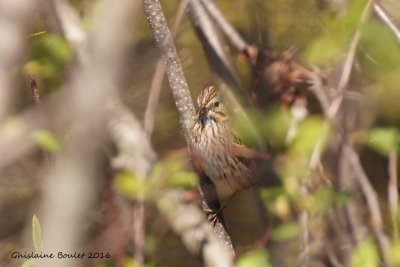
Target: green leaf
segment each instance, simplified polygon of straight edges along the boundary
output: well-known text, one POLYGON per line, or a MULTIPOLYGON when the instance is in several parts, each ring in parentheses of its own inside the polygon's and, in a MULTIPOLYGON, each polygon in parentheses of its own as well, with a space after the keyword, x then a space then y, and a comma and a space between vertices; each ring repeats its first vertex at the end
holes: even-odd
POLYGON ((310 116, 300 124, 299 128, 298 133, 291 147, 291 151, 296 155, 304 155, 308 157, 312 154, 318 143, 322 149, 326 144, 329 134, 329 128, 324 120, 319 116, 310 116))
POLYGON ((247 253, 239 258, 237 262, 237 267, 270 267, 271 265, 269 261, 269 256, 267 252, 268 251, 260 250, 256 250, 247 253))
POLYGON ((391 266, 400 266, 400 245, 399 241, 397 241, 393 243, 390 250, 390 260, 391 266))
POLYGON ((369 131, 368 130, 367 137, 367 144, 378 152, 384 155, 388 155, 389 153, 397 150, 398 142, 398 137, 399 133, 397 129, 395 128, 376 128, 369 131))
POLYGON ((35 141, 43 150, 51 152, 58 152, 60 149, 60 145, 56 137, 50 132, 46 130, 40 130, 33 132, 32 136, 35 141))
POLYGON ((300 229, 301 230, 299 225, 295 223, 287 223, 282 225, 281 225, 274 229, 271 234, 271 238, 275 240, 287 240, 296 237, 300 233, 300 229))
POLYGON ((358 245, 353 252, 351 256, 351 267, 375 267, 379 266, 379 256, 375 243, 371 240, 365 240, 358 245))
POLYGON ((168 183, 169 186, 176 188, 192 188, 198 185, 198 179, 197 174, 193 172, 183 171, 178 171, 170 176, 168 183))
POLYGON ((28 267, 35 266, 36 262, 36 259, 29 259, 25 260, 21 266, 22 267, 28 267))
POLYGON ((32 218, 32 236, 34 248, 36 252, 39 252, 41 250, 42 246, 42 240, 41 227, 40 222, 37 216, 34 214, 32 218))
POLYGON ((334 205, 343 206, 345 205, 352 195, 350 193, 342 191, 338 192, 327 186, 319 189, 313 194, 309 196, 306 200, 306 205, 309 210, 316 213, 320 212, 324 212, 328 209, 334 205))
POLYGON ((136 175, 130 172, 121 172, 117 174, 117 175, 114 183, 116 188, 122 195, 135 199, 139 196, 140 193, 146 193, 147 191, 147 186, 145 182, 145 181, 138 179, 136 175))

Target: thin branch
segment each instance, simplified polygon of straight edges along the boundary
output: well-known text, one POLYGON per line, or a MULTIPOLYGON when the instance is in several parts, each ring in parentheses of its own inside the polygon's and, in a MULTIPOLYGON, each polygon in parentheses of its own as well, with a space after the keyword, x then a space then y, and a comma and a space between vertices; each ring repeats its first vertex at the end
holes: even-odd
POLYGON ((238 32, 235 29, 226 19, 224 15, 222 13, 214 3, 213 1, 209 0, 201 0, 201 2, 211 16, 217 23, 224 33, 229 39, 236 48, 239 51, 243 51, 246 49, 248 45, 238 32))
POLYGON ((29 75, 28 78, 31 90, 32 96, 36 104, 39 105, 40 103, 40 94, 39 90, 37 86, 36 79, 32 76, 29 75))
POLYGON ((195 110, 185 77, 176 50, 171 34, 169 30, 163 13, 159 1, 155 0, 144 0, 144 6, 146 15, 153 32, 157 47, 160 49, 161 55, 166 64, 166 70, 168 79, 175 101, 178 111, 182 128, 187 144, 191 144, 190 132, 194 122, 195 110))
POLYGON ((386 24, 393 33, 395 36, 398 42, 400 42, 400 31, 399 27, 394 20, 383 7, 381 4, 376 2, 373 6, 374 13, 386 24))
POLYGON ((206 267, 234 267, 233 258, 231 253, 225 248, 230 244, 221 245, 221 241, 216 237, 212 228, 202 212, 198 209, 196 205, 187 202, 184 197, 181 191, 175 191, 177 190, 163 194, 158 200, 157 205, 160 211, 167 219, 169 223, 182 240, 191 253, 203 259, 206 267))
POLYGON ((359 155, 355 152, 353 148, 346 144, 345 144, 343 148, 344 156, 350 163, 353 169, 355 175, 366 200, 368 205, 371 216, 372 222, 372 226, 383 254, 385 262, 389 262, 387 258, 389 254, 390 242, 384 231, 383 219, 379 204, 378 198, 376 193, 367 176, 360 162, 359 155))
MULTIPOLYGON (((155 71, 153 75, 151 86, 147 104, 144 116, 144 129, 147 134, 151 138, 154 126, 155 120, 156 111, 163 82, 166 68, 164 61, 160 58, 157 63, 155 71)), ((179 26, 181 22, 186 8, 189 0, 182 0, 179 5, 175 20, 171 31, 173 36, 175 36, 177 32, 179 26)))
POLYGON ((399 236, 398 229, 397 217, 398 211, 398 198, 399 200, 398 191, 398 180, 397 167, 398 155, 396 151, 390 153, 388 159, 389 159, 388 170, 389 174, 388 191, 388 199, 389 207, 391 215, 393 231, 394 240, 398 241, 399 236))
POLYGON ((221 40, 219 33, 209 16, 204 7, 199 0, 190 0, 189 5, 188 12, 191 22, 194 27, 206 53, 206 55, 214 71, 228 84, 232 85, 232 86, 241 88, 241 83, 232 60, 227 51, 226 46, 221 40))
MULTIPOLYGON (((361 35, 361 30, 362 29, 358 28, 355 33, 350 44, 349 50, 347 54, 346 59, 344 63, 338 87, 339 94, 332 102, 330 106, 328 114, 329 119, 335 117, 344 99, 344 94, 348 84, 353 67, 356 49, 360 39, 361 35)), ((374 0, 369 0, 364 9, 361 15, 359 23, 360 25, 364 24, 370 13, 371 8, 373 4, 374 0)))
MULTIPOLYGON (((343 160, 348 162, 354 173, 357 182, 366 200, 372 219, 372 227, 384 257, 385 262, 387 262, 387 258, 390 246, 390 242, 385 232, 384 232, 382 215, 379 207, 379 203, 377 195, 372 186, 361 164, 359 156, 351 146, 347 144, 347 140, 344 140, 343 149, 343 160)), ((338 122, 336 116, 332 116, 331 110, 337 107, 332 108, 333 105, 337 105, 337 97, 331 103, 329 107, 326 102, 329 99, 326 94, 328 90, 325 89, 322 84, 317 82, 313 86, 319 86, 319 88, 312 88, 323 110, 326 119, 334 127, 338 125, 338 122)))

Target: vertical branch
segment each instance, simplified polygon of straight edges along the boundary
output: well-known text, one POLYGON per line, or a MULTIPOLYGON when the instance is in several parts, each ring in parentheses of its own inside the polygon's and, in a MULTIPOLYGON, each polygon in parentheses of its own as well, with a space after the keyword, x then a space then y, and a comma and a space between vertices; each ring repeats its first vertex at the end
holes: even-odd
POLYGON ((224 33, 227 36, 238 51, 243 51, 246 49, 248 45, 245 41, 239 34, 226 19, 224 15, 222 13, 216 6, 213 1, 209 0, 201 0, 202 4, 203 4, 207 11, 211 16, 217 23, 224 33))
POLYGON ((395 240, 397 241, 399 237, 398 228, 397 218, 398 210, 398 182, 397 167, 398 155, 396 151, 389 153, 389 159, 388 170, 389 174, 388 191, 388 200, 391 217, 393 228, 393 235, 395 240))
POLYGON ((398 24, 397 26, 393 19, 388 13, 382 6, 380 3, 376 2, 373 6, 374 13, 386 24, 393 33, 395 36, 398 42, 400 42, 400 30, 398 24))
MULTIPOLYGON (((164 61, 160 58, 157 63, 155 71, 153 76, 149 95, 144 117, 144 130, 150 138, 153 131, 155 120, 155 116, 161 90, 162 85, 164 78, 166 67, 164 61)), ((180 3, 172 28, 172 34, 174 37, 176 33, 181 22, 186 8, 189 0, 184 0, 180 2, 180 3)))
POLYGON ((166 70, 168 79, 175 101, 176 106, 179 114, 181 124, 186 141, 190 146, 191 142, 190 132, 194 122, 195 110, 190 93, 181 65, 171 34, 169 30, 159 1, 155 0, 144 0, 144 8, 158 48, 160 49, 161 55, 166 64, 166 70))

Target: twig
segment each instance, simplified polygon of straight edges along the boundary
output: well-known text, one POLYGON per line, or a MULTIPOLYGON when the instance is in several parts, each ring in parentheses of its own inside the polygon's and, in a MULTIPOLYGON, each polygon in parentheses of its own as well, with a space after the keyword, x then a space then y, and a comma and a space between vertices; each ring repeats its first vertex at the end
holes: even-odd
MULTIPOLYGON (((155 116, 160 94, 164 77, 166 67, 164 61, 160 58, 157 63, 155 71, 153 75, 150 91, 146 108, 144 116, 144 129, 148 136, 151 138, 154 126, 155 120, 155 116)), ((189 0, 182 0, 179 5, 175 20, 171 31, 174 37, 181 22, 186 8, 189 0)))
POLYGON ((393 19, 383 7, 381 4, 376 2, 373 6, 373 9, 375 13, 389 28, 392 31, 396 38, 399 43, 400 41, 400 31, 399 27, 395 22, 393 19))
POLYGON ((202 4, 203 4, 207 11, 220 27, 224 33, 229 39, 236 48, 239 51, 243 51, 246 49, 248 45, 245 41, 226 19, 224 15, 222 13, 216 6, 213 1, 207 0, 201 0, 202 4))
POLYGON ((40 93, 36 83, 36 81, 34 77, 29 75, 28 78, 32 94, 32 96, 36 104, 39 105, 40 103, 40 93))
POLYGON ((202 44, 212 68, 227 84, 241 88, 241 83, 231 58, 226 50, 226 45, 223 44, 216 28, 205 9, 199 0, 190 0, 188 11, 189 17, 193 25, 202 44))
MULTIPOLYGON (((175 104, 177 108, 179 115, 182 128, 188 147, 192 147, 191 133, 191 129, 194 123, 195 115, 195 110, 185 77, 169 30, 160 4, 158 0, 144 0, 144 7, 147 18, 152 30, 157 46, 160 50, 162 58, 166 61, 166 70, 169 83, 175 100, 175 104)), ((220 222, 217 222, 215 229, 217 236, 221 238, 226 249, 232 250, 232 245, 229 236, 220 222)))
POLYGON ((187 144, 191 144, 190 133, 192 127, 194 123, 195 110, 185 77, 181 66, 180 61, 163 13, 160 4, 157 0, 144 0, 144 6, 148 21, 152 29, 157 46, 160 49, 161 55, 166 64, 166 70, 169 83, 173 94, 180 118, 180 121, 187 144))
MULTIPOLYGON (((28 75, 28 78, 31 90, 32 96, 35 102, 36 106, 37 106, 40 108, 42 108, 40 97, 40 93, 38 88, 37 85, 35 77, 28 75)), ((51 166, 51 154, 47 151, 43 151, 44 156, 47 164, 47 168, 51 166)))
MULTIPOLYGON (((349 81, 349 80, 353 67, 356 49, 360 39, 361 35, 361 29, 358 28, 355 33, 350 44, 349 50, 346 57, 345 63, 344 63, 340 79, 338 86, 339 95, 333 101, 330 107, 329 111, 328 116, 332 118, 336 115, 343 101, 344 97, 344 93, 349 81)), ((359 23, 360 25, 364 24, 370 13, 370 10, 374 2, 373 0, 369 0, 364 9, 361 15, 359 23)))
POLYGON ((383 221, 378 199, 377 195, 368 178, 362 166, 358 155, 353 148, 346 144, 345 144, 343 148, 344 156, 350 163, 353 169, 355 175, 366 200, 368 205, 371 216, 372 222, 372 226, 383 254, 385 262, 389 262, 387 258, 389 254, 390 242, 384 231, 383 221))
MULTIPOLYGON (((301 245, 301 250, 299 256, 299 266, 309 266, 309 244, 310 240, 309 235, 309 216, 308 211, 304 210, 300 213, 299 219, 299 223, 302 229, 302 235, 300 236, 301 240, 300 239, 301 245)), ((301 190, 302 195, 307 196, 308 194, 307 190, 303 184, 301 190)))
MULTIPOLYGON (((386 263, 387 261, 388 252, 390 247, 390 243, 388 238, 384 232, 383 227, 383 221, 381 212, 379 206, 379 202, 376 193, 373 188, 362 166, 358 155, 351 146, 347 144, 347 140, 345 140, 343 146, 343 160, 349 163, 354 173, 356 179, 365 198, 372 217, 372 227, 377 238, 386 263)), ((322 84, 319 84, 320 88, 314 88, 313 91, 318 93, 315 94, 322 107, 325 117, 331 125, 336 126, 338 125, 337 119, 334 115, 333 118, 330 110, 332 110, 332 105, 336 105, 337 103, 333 102, 339 98, 333 99, 331 106, 327 107, 325 102, 328 99, 326 95, 327 90, 323 90, 322 84)))
POLYGON ((397 164, 398 156, 396 151, 390 153, 388 159, 389 159, 388 170, 389 174, 388 191, 388 201, 390 210, 393 229, 393 233, 394 239, 395 240, 397 241, 399 237, 398 228, 397 218, 398 210, 398 183, 397 164))

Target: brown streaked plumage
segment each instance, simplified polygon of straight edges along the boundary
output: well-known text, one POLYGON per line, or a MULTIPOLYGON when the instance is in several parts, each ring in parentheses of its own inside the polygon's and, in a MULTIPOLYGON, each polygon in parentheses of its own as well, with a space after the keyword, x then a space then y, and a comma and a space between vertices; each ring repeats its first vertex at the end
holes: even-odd
POLYGON ((249 187, 258 185, 262 186, 277 185, 279 180, 273 170, 270 157, 265 153, 248 148, 240 143, 233 132, 230 120, 223 105, 220 100, 216 86, 207 86, 202 90, 197 99, 198 109, 196 121, 192 129, 193 153, 194 160, 197 169, 202 168, 204 173, 215 186, 219 197, 224 198, 228 197, 237 192, 249 187))

